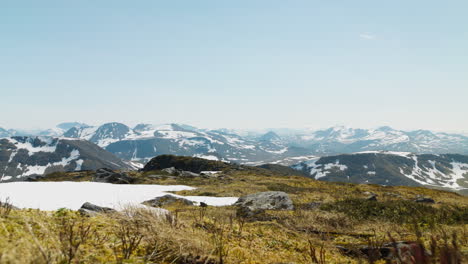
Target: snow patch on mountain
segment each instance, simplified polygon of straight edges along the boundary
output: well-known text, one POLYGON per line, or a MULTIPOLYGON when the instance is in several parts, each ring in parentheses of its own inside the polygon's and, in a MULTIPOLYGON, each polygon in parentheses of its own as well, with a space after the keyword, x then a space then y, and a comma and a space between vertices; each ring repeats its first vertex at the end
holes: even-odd
MULTIPOLYGON (((339 160, 337 160, 333 163, 320 164, 316 163, 321 159, 319 158, 312 160, 305 163, 309 170, 310 171, 310 175, 316 179, 319 179, 328 175, 331 171, 335 169, 340 171, 344 171, 348 168, 346 165, 340 164, 339 160)), ((297 170, 299 166, 294 166, 297 170)), ((302 168, 302 163, 299 167, 302 168)))
POLYGON ((316 158, 293 165, 292 168, 305 171, 312 177, 316 179, 322 179, 329 176, 334 180, 340 180, 347 181, 351 178, 357 183, 378 183, 382 184, 391 178, 399 184, 408 183, 401 178, 406 178, 416 184, 431 187, 445 188, 455 190, 468 189, 468 156, 445 154, 436 155, 430 154, 418 155, 405 152, 384 152, 366 151, 353 154, 346 154, 342 155, 316 158))
MULTIPOLYGON (((69 157, 64 157, 61 161, 57 162, 49 163, 46 165, 34 165, 26 166, 23 168, 23 172, 21 176, 19 177, 22 177, 34 175, 40 175, 44 174, 47 169, 48 168, 56 166, 60 166, 65 167, 71 164, 72 161, 77 161, 75 162, 76 164, 75 171, 81 170, 81 165, 82 167, 83 160, 80 160, 79 164, 78 161, 80 155, 79 151, 75 149, 71 152, 69 157)), ((17 165, 22 167, 21 164, 17 165)))
MULTIPOLYGON (((56 139, 55 142, 52 138, 46 137, 37 137, 43 144, 44 145, 34 146, 33 145, 34 138, 27 138, 24 142, 17 140, 19 139, 11 138, 7 138, 8 141, 14 145, 18 149, 24 149, 28 151, 29 156, 33 155, 34 153, 43 152, 47 152, 51 153, 56 151, 57 143, 56 139)), ((12 159, 10 156, 10 160, 12 159)))

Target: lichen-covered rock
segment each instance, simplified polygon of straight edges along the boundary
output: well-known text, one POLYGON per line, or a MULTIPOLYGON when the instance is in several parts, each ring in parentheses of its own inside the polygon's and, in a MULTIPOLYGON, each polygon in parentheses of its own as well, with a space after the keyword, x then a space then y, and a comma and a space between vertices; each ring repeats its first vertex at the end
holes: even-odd
POLYGON ((268 192, 262 192, 249 195, 241 197, 238 200, 234 205, 241 207, 245 207, 253 211, 258 210, 293 210, 294 208, 292 201, 289 197, 287 193, 283 192, 273 191, 268 192))
POLYGON ((178 202, 183 204, 186 205, 194 205, 194 202, 186 199, 167 194, 163 196, 159 197, 146 201, 142 202, 142 204, 149 206, 156 207, 160 207, 178 202))

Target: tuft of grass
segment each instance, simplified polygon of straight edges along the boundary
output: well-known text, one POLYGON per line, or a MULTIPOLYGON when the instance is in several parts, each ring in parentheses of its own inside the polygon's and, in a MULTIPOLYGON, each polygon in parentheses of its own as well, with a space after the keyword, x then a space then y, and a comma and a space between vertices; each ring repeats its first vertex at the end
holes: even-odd
POLYGON ((4 202, 0 201, 0 217, 8 217, 13 209, 14 207, 10 202, 9 198, 6 198, 4 202))

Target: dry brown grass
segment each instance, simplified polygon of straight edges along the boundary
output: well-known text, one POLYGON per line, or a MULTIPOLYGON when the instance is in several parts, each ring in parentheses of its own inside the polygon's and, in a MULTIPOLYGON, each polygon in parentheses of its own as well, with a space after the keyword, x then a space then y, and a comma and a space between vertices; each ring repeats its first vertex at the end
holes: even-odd
MULTIPOLYGON (((0 217, 0 263, 192 263, 358 263, 366 260, 341 255, 335 246, 357 247, 371 243, 378 244, 391 241, 389 234, 396 240, 413 241, 420 239, 428 249, 434 236, 443 245, 443 233, 449 234, 456 233, 459 250, 465 259, 468 255, 468 226, 464 224, 442 225, 437 223, 433 226, 420 225, 416 228, 410 224, 397 224, 385 219, 375 220, 365 219, 357 220, 344 213, 315 209, 306 211, 302 205, 312 202, 331 203, 347 198, 365 198, 364 191, 377 193, 379 201, 385 202, 402 199, 412 199, 417 195, 431 196, 439 203, 432 207, 441 208, 449 205, 468 206, 468 198, 453 193, 422 188, 400 187, 390 187, 321 182, 301 177, 288 177, 249 172, 239 172, 233 171, 223 179, 205 178, 154 179, 145 176, 156 172, 142 173, 132 172, 132 176, 138 178, 138 183, 153 184, 181 184, 198 187, 194 190, 177 192, 184 195, 237 196, 264 191, 285 191, 290 195, 297 209, 293 211, 267 211, 264 221, 250 221, 236 216, 236 209, 231 207, 196 207, 177 204, 166 207, 171 213, 171 217, 163 217, 152 210, 129 208, 124 214, 104 215, 86 219, 73 212, 63 210, 59 212, 42 212, 34 210, 12 210, 4 217, 0 217), (61 222, 64 216, 75 220, 71 225, 61 222)), ((82 178, 78 172, 72 175, 79 180, 88 177, 88 172, 82 178)), ((55 180, 64 179, 64 175, 56 175, 55 180)), ((385 263, 381 260, 374 263, 385 263)))

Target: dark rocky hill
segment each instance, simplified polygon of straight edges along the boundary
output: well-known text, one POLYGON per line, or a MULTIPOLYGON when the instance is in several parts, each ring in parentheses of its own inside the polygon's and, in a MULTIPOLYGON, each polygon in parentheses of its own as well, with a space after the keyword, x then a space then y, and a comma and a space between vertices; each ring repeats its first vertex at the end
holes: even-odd
POLYGON ((144 167, 141 171, 148 171, 159 170, 174 167, 175 169, 192 172, 199 173, 202 171, 222 171, 224 170, 238 167, 239 166, 223 162, 203 159, 201 158, 183 156, 165 155, 160 155, 150 160, 144 167))
POLYGON ((468 189, 468 156, 456 154, 443 154, 439 155, 429 154, 423 154, 419 155, 410 153, 396 152, 367 152, 363 153, 347 154, 332 156, 320 157, 294 165, 293 168, 303 171, 313 178, 328 181, 390 185, 422 186, 449 189, 464 192, 468 189))
POLYGON ((0 139, 0 177, 1 181, 15 181, 59 171, 68 171, 95 170, 104 167, 117 170, 128 169, 134 169, 134 167, 124 162, 111 153, 88 141, 82 140, 77 140, 63 139, 48 137, 12 137, 0 139))

